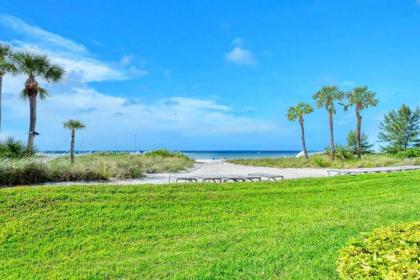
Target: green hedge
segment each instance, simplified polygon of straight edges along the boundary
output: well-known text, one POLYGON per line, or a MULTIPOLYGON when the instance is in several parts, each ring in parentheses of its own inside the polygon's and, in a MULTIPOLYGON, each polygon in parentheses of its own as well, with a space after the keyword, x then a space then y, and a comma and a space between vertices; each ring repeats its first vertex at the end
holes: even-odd
POLYGON ((5 140, 1 141, 0 142, 0 159, 9 158, 21 158, 26 157, 30 155, 27 150, 24 144, 20 141, 18 141, 11 137, 10 137, 5 140))
POLYGON ((396 155, 401 158, 413 158, 420 157, 420 148, 409 148, 411 149, 406 149, 408 150, 398 152, 396 155))
POLYGON ((180 152, 176 152, 170 151, 166 149, 158 149, 160 150, 155 150, 149 151, 144 154, 146 156, 158 156, 166 158, 180 158, 189 159, 186 155, 180 152))
POLYGON ((375 230, 371 233, 367 234, 363 234, 358 238, 351 240, 350 245, 341 250, 338 261, 338 272, 341 279, 420 279, 420 222, 414 222, 375 230))
POLYGON ((0 186, 8 186, 19 185, 36 184, 50 182, 82 181, 101 180, 109 179, 97 170, 90 168, 81 168, 73 167, 63 168, 59 166, 51 166, 45 163, 30 159, 24 160, 5 160, 0 159, 0 186))

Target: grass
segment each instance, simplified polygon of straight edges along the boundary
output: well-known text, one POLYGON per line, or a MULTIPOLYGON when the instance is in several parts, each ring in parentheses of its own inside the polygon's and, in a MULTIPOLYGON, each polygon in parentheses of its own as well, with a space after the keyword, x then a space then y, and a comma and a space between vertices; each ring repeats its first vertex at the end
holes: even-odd
POLYGON ((375 228, 400 223, 420 220, 420 171, 398 173, 378 174, 312 179, 290 180, 274 183, 195 184, 128 186, 23 187, 0 189, 0 279, 160 279, 164 278, 179 279, 337 279, 336 264, 339 250, 347 244, 350 238, 375 228))
POLYGON ((173 153, 161 150, 141 155, 100 153, 89 155, 77 156, 75 164, 71 165, 69 157, 61 157, 48 161, 45 159, 37 157, 20 159, 0 159, 0 186, 5 186, 31 184, 50 182, 83 181, 118 179, 133 179, 143 177, 145 173, 174 172, 185 169, 192 166, 194 161, 183 155, 178 153, 173 153))
POLYGON ((302 157, 298 158, 289 157, 285 158, 271 158, 249 159, 238 159, 230 160, 229 162, 242 165, 271 167, 284 168, 302 168, 306 167, 311 168, 352 168, 375 167, 395 166, 406 165, 420 165, 420 157, 412 158, 402 158, 389 154, 369 154, 363 155, 361 160, 355 159, 337 159, 333 161, 326 154, 319 154, 315 155, 312 155, 308 160, 302 157))
POLYGON ((128 179, 138 178, 142 176, 146 173, 176 172, 193 166, 194 161, 182 154, 178 153, 156 151, 148 154, 109 153, 98 153, 89 155, 77 156, 74 166, 71 166, 69 157, 60 157, 48 163, 52 168, 73 168, 82 169, 91 168, 95 170, 101 170, 105 177, 109 178, 128 179))

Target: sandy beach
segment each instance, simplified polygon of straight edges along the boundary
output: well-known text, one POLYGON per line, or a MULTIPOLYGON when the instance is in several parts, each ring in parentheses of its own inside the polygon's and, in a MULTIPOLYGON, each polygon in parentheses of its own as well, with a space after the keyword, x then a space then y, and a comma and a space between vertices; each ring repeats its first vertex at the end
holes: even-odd
POLYGON ((285 169, 262 167, 244 166, 230 163, 223 160, 197 160, 193 168, 190 169, 183 172, 175 173, 148 174, 145 178, 133 180, 121 180, 112 182, 115 184, 159 184, 175 182, 176 178, 180 177, 199 176, 213 176, 236 175, 246 175, 254 173, 264 173, 282 175, 286 179, 309 177, 322 177, 328 175, 325 169, 303 168, 289 168, 285 169))
MULTIPOLYGON (((144 178, 131 180, 111 180, 108 184, 130 185, 137 184, 159 184, 174 183, 178 177, 210 176, 246 175, 254 173, 263 173, 280 175, 284 176, 284 179, 309 178, 332 176, 327 171, 332 169, 318 168, 281 168, 259 167, 238 165, 221 160, 202 159, 204 160, 197 160, 194 167, 182 172, 172 173, 146 174, 148 175, 144 178)), ((401 168, 410 168, 411 166, 385 167, 368 168, 346 169, 350 171, 382 171, 387 170, 392 171, 401 168)), ((75 183, 67 183, 71 185, 75 183)))

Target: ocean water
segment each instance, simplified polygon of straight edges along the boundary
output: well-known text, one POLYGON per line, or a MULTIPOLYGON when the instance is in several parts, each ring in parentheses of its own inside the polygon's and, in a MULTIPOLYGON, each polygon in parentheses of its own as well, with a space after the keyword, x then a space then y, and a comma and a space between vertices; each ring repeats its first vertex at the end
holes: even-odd
MULTIPOLYGON (((300 151, 179 151, 194 159, 238 159, 261 158, 266 158, 289 157, 293 157, 297 155, 300 151)), ((46 151, 39 153, 49 156, 56 156, 63 155, 69 153, 66 151, 46 151)), ((121 153, 123 152, 136 154, 140 153, 144 153, 146 151, 105 151, 108 152, 121 153)), ((85 154, 89 154, 101 151, 80 151, 75 153, 80 155, 85 154)))
POLYGON ((286 157, 295 156, 301 151, 184 151, 185 154, 194 159, 240 159, 261 158, 271 158, 286 157))

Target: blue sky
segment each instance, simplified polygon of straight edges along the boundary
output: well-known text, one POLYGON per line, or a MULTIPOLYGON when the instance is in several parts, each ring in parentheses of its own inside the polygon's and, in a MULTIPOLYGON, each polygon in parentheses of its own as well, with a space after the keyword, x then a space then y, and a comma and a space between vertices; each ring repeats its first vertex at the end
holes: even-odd
MULTIPOLYGON (((299 125, 287 122, 285 115, 288 107, 302 101, 312 102, 311 97, 323 85, 336 85, 346 90, 358 85, 366 85, 377 94, 380 102, 378 107, 364 111, 363 128, 373 142, 376 138, 377 126, 384 113, 405 103, 415 106, 419 105, 420 73, 420 4, 415 0, 399 1, 395 0, 381 1, 363 0, 341 1, 69 1, 36 1, 2 0, 0 7, 0 39, 16 48, 45 53, 67 70, 65 81, 48 87, 52 97, 39 103, 38 131, 42 134, 35 140, 38 149, 67 149, 69 134, 62 127, 62 123, 69 118, 77 118, 86 123, 87 129, 77 134, 78 149, 147 149, 162 148, 192 150, 300 150, 299 125)), ((25 140, 28 126, 28 105, 17 97, 24 81, 23 77, 7 77, 4 81, 4 133, 25 140)), ((323 149, 328 143, 328 122, 325 110, 318 110, 306 119, 307 148, 314 150, 323 149)), ((356 125, 354 113, 338 110, 335 121, 336 142, 344 144, 346 133, 356 125)))

